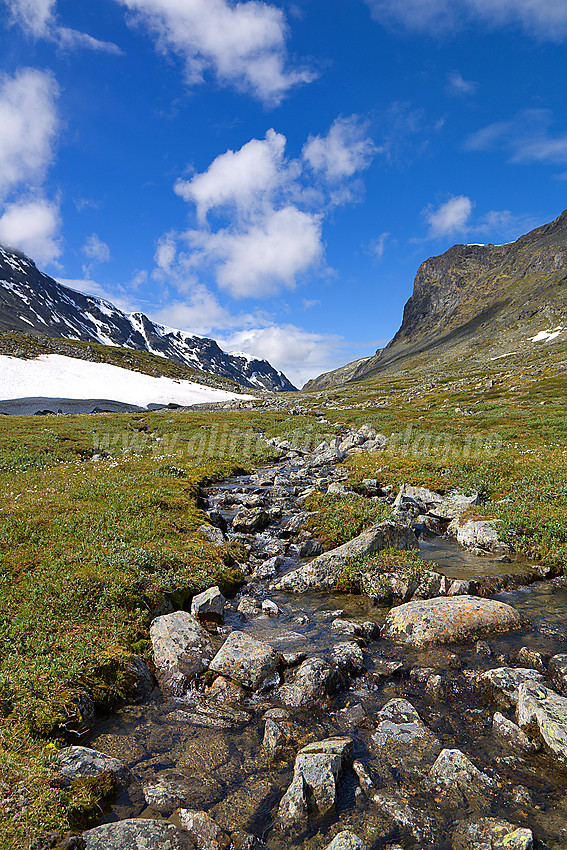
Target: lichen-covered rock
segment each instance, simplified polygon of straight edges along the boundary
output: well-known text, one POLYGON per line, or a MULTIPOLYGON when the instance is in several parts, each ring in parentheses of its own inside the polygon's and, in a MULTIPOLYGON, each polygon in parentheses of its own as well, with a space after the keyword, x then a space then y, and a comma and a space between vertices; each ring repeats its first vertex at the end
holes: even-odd
POLYGON ((153 619, 150 629, 150 637, 152 642, 154 662, 160 687, 164 690, 176 694, 181 693, 195 677, 207 669, 214 653, 213 648, 208 635, 193 615, 182 610, 153 619))
POLYGON ((340 685, 340 677, 336 670, 325 660, 318 658, 310 658, 303 662, 297 670, 294 681, 281 687, 280 692, 280 697, 285 704, 298 707, 310 703, 335 691, 340 685))
POLYGON ((216 619, 222 622, 226 600, 218 586, 214 586, 199 594, 193 598, 191 606, 191 613, 198 619, 216 619))
POLYGON ((367 845, 355 834, 347 830, 344 830, 336 835, 331 842, 327 846, 324 850, 367 850, 367 845))
POLYGON ((536 734, 542 739, 545 749, 552 753, 563 762, 567 762, 567 698, 560 696, 550 689, 540 684, 525 683, 520 685, 516 711, 518 724, 523 730, 536 734))
POLYGON ((364 655, 362 650, 355 642, 342 642, 334 646, 331 653, 331 660, 337 667, 349 675, 356 675, 365 670, 364 655))
POLYGON ((219 801, 223 795, 223 787, 213 775, 205 772, 192 775, 184 775, 170 772, 168 774, 156 776, 154 779, 145 781, 142 785, 143 794, 148 805, 162 814, 168 816, 179 807, 199 809, 205 809, 219 801))
POLYGON ((505 603, 468 596, 451 597, 409 602, 392 609, 385 621, 385 635, 415 647, 456 642, 475 638, 485 633, 510 630, 521 626, 521 618, 518 611, 505 603))
POLYGON ((86 850, 143 850, 187 850, 195 850, 194 844, 187 832, 176 827, 171 822, 146 819, 128 819, 121 821, 105 824, 83 833, 83 838, 86 850))
POLYGON ((544 676, 535 670, 526 668, 517 668, 501 667, 484 672, 480 675, 478 684, 481 689, 489 693, 491 697, 496 699, 502 704, 508 707, 517 704, 519 687, 523 682, 544 683, 544 676))
POLYGON ((443 503, 443 497, 435 492, 423 487, 417 487, 404 483, 400 489, 394 503, 394 509, 398 511, 405 512, 410 511, 416 514, 425 514, 432 509, 443 503))
POLYGON ((473 821, 458 824, 452 835, 452 850, 533 850, 533 835, 530 829, 518 827, 502 819, 486 817, 473 821))
POLYGON ((69 780, 84 779, 97 776, 106 771, 112 773, 123 788, 135 780, 130 770, 120 761, 96 750, 80 746, 70 746, 59 751, 58 755, 59 763, 59 772, 69 780))
POLYGON ((245 509, 240 510, 234 517, 232 521, 232 530, 250 534, 261 531, 267 527, 271 520, 270 515, 260 507, 249 510, 245 509))
POLYGON ((227 850, 230 846, 230 839, 210 816, 205 812, 180 808, 178 812, 178 816, 180 821, 199 850, 227 850))
POLYGON ((225 546, 226 538, 222 530, 214 525, 202 524, 197 530, 214 545, 218 547, 225 546))
POLYGON ((453 535, 461 546, 478 554, 490 553, 502 555, 513 551, 511 545, 500 539, 499 528, 501 521, 493 519, 484 520, 470 520, 462 523, 458 518, 449 523, 448 533, 453 535))
POLYGON ((403 523, 388 521, 375 525, 341 546, 315 558, 309 563, 282 577, 276 586, 277 589, 292 592, 303 592, 309 589, 329 589, 335 586, 342 567, 352 557, 370 554, 386 548, 393 548, 405 550, 418 548, 417 539, 412 529, 403 523))
POLYGON ((264 735, 262 745, 263 750, 268 757, 272 759, 280 758, 289 753, 296 740, 297 734, 297 727, 288 720, 279 720, 268 718, 265 720, 264 735))
POLYGON ((496 712, 493 717, 492 730, 494 735, 517 752, 531 754, 537 752, 540 748, 539 742, 531 740, 518 726, 498 712, 496 712))
POLYGON ((490 805, 490 795, 493 785, 492 780, 485 774, 478 770, 472 762, 459 749, 443 749, 429 773, 424 786, 427 790, 438 792, 440 802, 449 807, 459 807, 465 805, 473 805, 479 810, 484 809, 490 805))
POLYGON ((296 758, 292 783, 280 803, 279 816, 282 824, 291 825, 307 820, 311 810, 318 815, 325 815, 334 808, 336 802, 337 782, 339 775, 352 758, 353 740, 344 736, 325 740, 307 745, 298 754, 296 758))
POLYGON ((265 679, 276 671, 279 661, 279 654, 271 647, 240 631, 234 631, 227 638, 224 644, 214 657, 210 664, 210 669, 250 689, 255 690, 263 683, 265 679))
POLYGON ((548 669, 549 678, 555 690, 560 694, 567 695, 567 654, 559 654, 552 657, 549 662, 548 669))
POLYGON ((409 782, 424 775, 434 763, 442 748, 440 741, 423 722, 414 707, 406 700, 399 698, 393 698, 375 716, 376 727, 371 739, 375 757, 374 768, 384 782, 397 781, 400 777, 409 782))

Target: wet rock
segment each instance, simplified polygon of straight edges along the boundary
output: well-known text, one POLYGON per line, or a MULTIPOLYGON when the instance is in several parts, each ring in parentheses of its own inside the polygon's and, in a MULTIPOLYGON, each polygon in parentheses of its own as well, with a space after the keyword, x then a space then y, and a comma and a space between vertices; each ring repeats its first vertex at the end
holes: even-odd
POLYGON ((270 517, 268 513, 259 507, 251 510, 244 509, 239 511, 234 517, 232 521, 232 529, 235 531, 251 534, 261 531, 266 528, 270 521, 270 517))
POLYGON ((433 491, 427 489, 422 487, 417 487, 404 483, 397 495, 393 506, 396 511, 405 512, 415 512, 415 514, 425 514, 432 509, 443 503, 443 497, 433 491))
POLYGON ((545 749, 553 754, 563 762, 567 762, 567 698, 560 696, 550 689, 540 684, 525 683, 520 685, 516 713, 519 726, 524 730, 537 735, 542 739, 545 749))
POLYGON ((191 606, 191 612, 197 619, 222 621, 223 619, 226 600, 222 594, 218 586, 210 588, 193 598, 191 606))
POLYGON ((458 492, 451 492, 441 502, 433 507, 429 512, 432 516, 445 521, 449 521, 458 517, 472 506, 480 503, 478 492, 468 496, 458 492))
POLYGON ((532 669, 520 668, 500 667, 482 673, 479 678, 479 687, 503 705, 509 707, 517 704, 519 685, 525 682, 543 683, 544 679, 542 674, 532 669))
POLYGON ((242 686, 219 675, 206 692, 208 698, 215 701, 228 704, 240 703, 247 697, 247 692, 242 686))
POLYGON ((214 526, 218 528, 223 532, 227 532, 227 523, 225 518, 219 511, 215 510, 208 510, 207 513, 210 523, 214 526))
POLYGON ((283 652, 281 655, 283 663, 286 668, 294 667, 302 663, 306 659, 307 655, 305 651, 300 650, 296 651, 283 652))
POLYGON ((336 835, 331 842, 327 846, 324 850, 367 850, 367 845, 356 835, 348 830, 344 830, 336 835))
POLYGON ((220 547, 224 546, 226 539, 225 535, 221 529, 213 525, 202 524, 197 530, 214 545, 220 547))
POLYGON ((263 613, 270 617, 278 618, 282 612, 276 603, 269 599, 265 599, 262 603, 262 609, 263 613))
POLYGON ((178 812, 178 816, 180 821, 199 850, 227 850, 230 846, 230 839, 221 829, 209 815, 202 811, 198 811, 181 808, 178 812))
POLYGON ((300 557, 303 558, 315 557, 321 554, 323 550, 323 548, 320 542, 316 540, 312 539, 307 539, 301 544, 299 552, 300 557))
POLYGON ((517 752, 530 754, 538 751, 540 747, 539 743, 531 740, 515 723, 505 717, 501 713, 495 712, 493 719, 492 730, 494 735, 517 752))
POLYGON ((280 697, 285 704, 296 707, 305 705, 317 699, 333 693, 339 687, 341 682, 339 674, 329 663, 322 659, 314 657, 304 661, 297 670, 293 683, 284 685, 280 689, 280 697))
POLYGON ((381 636, 380 626, 375 622, 370 621, 366 621, 361 624, 362 634, 365 640, 372 640, 376 639, 381 636))
POLYGON ((399 698, 393 698, 375 716, 376 727, 371 740, 376 757, 375 768, 384 782, 398 781, 400 777, 408 781, 413 781, 426 773, 434 763, 442 748, 441 743, 429 728, 424 724, 415 708, 406 700, 399 698))
POLYGON ((533 835, 531 830, 519 827, 501 819, 488 817, 459 824, 455 829, 452 836, 452 850, 533 850, 533 835))
POLYGON ((548 676, 554 688, 558 693, 563 695, 567 694, 567 654, 559 654, 552 657, 549 662, 548 669, 548 676))
POLYGON ((470 520, 462 523, 457 519, 451 522, 448 528, 448 533, 455 537, 458 543, 465 548, 478 553, 508 554, 514 550, 510 545, 500 539, 498 527, 502 522, 498 520, 470 520))
POLYGON ((242 596, 237 607, 237 611, 247 617, 254 617, 261 613, 261 605, 259 601, 252 597, 248 596, 242 596))
POLYGON ((446 594, 449 596, 457 596, 468 595, 470 592, 470 582, 463 580, 453 580, 450 584, 446 594))
POLYGON ((491 646, 485 641, 479 641, 476 643, 475 650, 476 654, 482 657, 487 657, 485 658, 491 657, 492 653, 491 646))
POLYGON ((418 543, 414 533, 406 524, 388 521, 374 526, 340 547, 318 556, 311 562, 284 576, 276 586, 278 590, 293 592, 302 592, 308 589, 326 589, 334 587, 341 569, 347 560, 355 556, 370 554, 385 548, 410 549, 418 549, 418 543))
POLYGON ((371 800, 389 820, 393 822, 396 828, 409 834, 418 841, 427 841, 429 847, 432 837, 431 822, 427 816, 421 811, 412 807, 407 799, 402 794, 391 791, 376 791, 371 796, 371 800))
POLYGON ((257 580, 267 580, 275 577, 284 560, 281 555, 277 555, 262 562, 257 566, 255 568, 252 574, 252 579, 257 580))
POLYGON ((297 727, 289 721, 275 720, 268 718, 265 722, 264 735, 262 745, 263 750, 270 759, 280 758, 285 755, 289 755, 292 748, 296 740, 297 732, 297 727))
POLYGON ((231 834, 231 840, 234 850, 267 850, 267 846, 261 839, 254 835, 252 835, 241 830, 237 830, 231 834))
POLYGON ((340 669, 348 675, 356 675, 365 670, 364 655, 362 650, 356 643, 350 642, 345 642, 334 645, 331 654, 331 661, 340 669))
POLYGON ((458 596, 431 600, 415 601, 403 604, 391 610, 385 622, 385 635, 416 647, 454 642, 474 638, 485 632, 508 631, 521 626, 520 613, 510 606, 500 602, 467 596, 458 596))
POLYGON ((338 777, 352 757, 353 744, 352 739, 345 737, 328 739, 308 745, 299 752, 296 758, 292 783, 280 803, 278 814, 283 825, 291 825, 304 821, 312 814, 323 816, 334 808, 336 801, 338 777))
POLYGON ((129 693, 131 700, 136 703, 141 702, 153 691, 157 684, 156 680, 141 657, 137 655, 132 655, 127 662, 126 667, 128 673, 132 678, 133 683, 129 693))
POLYGON ((221 648, 214 657, 210 664, 210 669, 215 672, 227 677, 248 688, 255 690, 262 684, 265 679, 276 671, 279 661, 279 655, 272 647, 263 643, 240 631, 235 631, 230 634, 221 648))
POLYGON ((121 761, 96 750, 80 746, 72 746, 60 750, 58 754, 59 764, 59 772, 69 780, 84 779, 97 776, 104 772, 110 772, 115 776, 120 786, 126 787, 135 780, 131 772, 121 761))
POLYGON ((232 832, 239 829, 254 833, 262 833, 270 819, 270 812, 276 804, 281 793, 268 778, 253 777, 248 779, 239 790, 231 794, 213 808, 212 813, 216 822, 227 832, 232 832))
POLYGON ((517 663, 526 668, 530 668, 541 673, 545 673, 546 667, 542 654, 525 646, 518 651, 516 658, 517 663))
POLYGON ((478 770, 472 762, 459 749, 444 749, 439 755, 428 776, 424 786, 426 790, 439 792, 442 804, 451 807, 471 805, 481 810, 490 804, 489 796, 494 783, 487 775, 478 770))
POLYGON ((341 633, 352 636, 362 636, 363 632, 362 625, 354 621, 350 621, 339 617, 334 619, 331 626, 332 631, 341 633))
POLYGON ((160 687, 167 692, 181 693, 196 676, 208 669, 209 663, 213 656, 213 649, 207 633, 192 614, 181 611, 155 618, 150 627, 150 636, 152 641, 154 662, 160 687))
POLYGON ((106 824, 84 832, 82 837, 85 843, 86 850, 139 850, 143 848, 147 850, 195 850, 193 842, 186 831, 179 829, 170 822, 146 819, 129 819, 106 824))
POLYGON ((371 678, 383 679, 384 678, 390 678, 403 670, 404 666, 403 662, 395 661, 390 662, 379 658, 375 660, 371 673, 369 674, 371 678))
POLYGON ((223 787, 214 777, 205 773, 192 776, 170 773, 142 783, 142 789, 147 804, 160 813, 169 816, 176 808, 207 808, 220 800, 223 795, 223 787))

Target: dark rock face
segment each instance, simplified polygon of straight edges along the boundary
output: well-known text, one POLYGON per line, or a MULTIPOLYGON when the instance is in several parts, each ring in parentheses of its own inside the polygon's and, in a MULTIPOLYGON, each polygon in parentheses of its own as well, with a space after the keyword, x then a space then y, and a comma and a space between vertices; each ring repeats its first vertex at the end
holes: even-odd
POLYGON ((364 379, 381 372, 405 368, 411 356, 426 353, 431 359, 478 355, 485 357, 491 348, 497 354, 523 346, 533 346, 529 338, 545 328, 565 323, 567 316, 566 280, 567 276, 567 210, 554 221, 538 228, 507 245, 455 245, 443 254, 426 260, 419 268, 415 278, 413 295, 405 305, 402 324, 392 341, 373 356, 325 374, 309 382, 304 389, 317 390, 364 379))
POLYGON ((195 369, 220 376, 257 390, 280 391, 292 391, 296 389, 283 373, 279 372, 266 361, 238 354, 229 354, 221 349, 215 341, 155 323, 142 313, 126 314, 108 302, 70 289, 40 271, 30 259, 18 252, 0 248, 0 332, 14 331, 20 333, 100 343, 128 348, 160 355, 195 369))

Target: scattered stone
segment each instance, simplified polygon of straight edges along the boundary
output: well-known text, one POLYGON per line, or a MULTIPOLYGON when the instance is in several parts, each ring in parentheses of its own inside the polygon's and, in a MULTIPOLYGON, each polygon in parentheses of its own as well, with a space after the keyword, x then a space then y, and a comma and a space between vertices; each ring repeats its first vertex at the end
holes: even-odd
POLYGON ((308 558, 318 556, 323 552, 323 548, 320 542, 314 539, 306 539, 301 545, 299 550, 299 554, 301 558, 308 558))
POLYGON ((467 596, 454 597, 405 603, 391 610, 385 622, 385 634, 409 645, 418 647, 436 644, 450 643, 473 638, 484 632, 507 631, 521 626, 521 618, 519 612, 510 606, 500 602, 467 596))
POLYGON ((545 749, 553 754, 563 762, 567 762, 567 698, 560 696, 550 689, 540 684, 533 684, 528 682, 520 685, 516 712, 518 724, 523 730, 536 734, 542 739, 545 749))
POLYGON ((243 509, 238 512, 234 517, 232 521, 232 530, 250 534, 261 531, 266 528, 271 519, 268 513, 259 507, 251 510, 243 509))
POLYGON ((324 850, 367 850, 367 845, 356 835, 348 830, 344 830, 336 835, 329 845, 324 850))
POLYGON ((262 603, 262 609, 263 613, 270 617, 274 617, 275 618, 279 617, 282 612, 276 603, 269 599, 265 599, 262 603))
POLYGON ((477 820, 458 824, 452 835, 452 850, 494 850, 533 850, 533 835, 530 829, 521 828, 501 819, 485 817, 477 820))
POLYGON ((545 673, 546 667, 542 654, 536 651, 524 646, 518 652, 516 659, 518 663, 525 667, 531 668, 540 672, 541 673, 545 673))
POLYGON ((165 691, 179 695, 187 688, 195 677, 207 669, 214 652, 208 635, 193 615, 183 611, 179 611, 158 617, 151 622, 150 633, 153 649, 153 658, 160 687, 165 691))
POLYGON ((197 530, 213 544, 218 547, 224 546, 226 542, 226 537, 222 530, 214 525, 202 524, 197 530))
POLYGON ((237 611, 247 617, 253 617, 258 615, 261 611, 261 605, 259 601, 249 596, 242 596, 237 607, 237 611))
POLYGON ((72 746, 60 750, 58 754, 59 764, 59 772, 69 780, 84 779, 97 776, 104 772, 110 772, 115 776, 120 786, 126 787, 135 780, 131 772, 121 761, 96 750, 80 746, 72 746))
POLYGON ((230 839, 221 829, 209 815, 202 811, 198 811, 181 808, 177 813, 180 821, 195 843, 198 850, 227 850, 230 846, 230 839))
POLYGON ((252 835, 241 830, 237 830, 231 834, 231 840, 234 850, 267 850, 267 846, 261 839, 254 835, 252 835))
POLYGON ((459 749, 443 749, 429 773, 424 786, 427 790, 434 790, 440 793, 440 800, 450 807, 473 805, 480 811, 489 804, 489 794, 493 786, 492 780, 485 774, 478 770, 472 762, 459 749))
POLYGON ((363 632, 362 626, 358 623, 354 621, 350 621, 339 617, 333 620, 331 627, 332 631, 343 633, 352 636, 362 636, 363 632))
POLYGON ((327 814, 335 807, 339 775, 352 758, 353 742, 351 738, 343 738, 331 738, 307 745, 298 753, 295 763, 293 780, 279 806, 279 817, 284 825, 293 825, 307 820, 311 813, 321 816, 327 814))
POLYGON ((275 577, 284 560, 280 554, 261 562, 254 570, 252 574, 252 579, 257 580, 267 580, 275 577))
POLYGON ((490 645, 485 641, 477 641, 475 649, 477 655, 488 658, 492 656, 492 651, 490 645))
POLYGON ((501 713, 495 712, 493 719, 492 730, 494 735, 520 753, 525 753, 529 754, 537 752, 540 748, 539 743, 530 739, 515 723, 505 717, 501 713))
POLYGON ((222 622, 224 614, 224 609, 226 604, 226 600, 222 594, 218 586, 210 588, 193 598, 191 606, 191 613, 198 619, 211 620, 222 622))
POLYGON ((245 687, 255 690, 263 683, 265 679, 276 671, 279 661, 279 655, 273 648, 240 631, 235 631, 230 634, 221 648, 214 657, 210 664, 210 669, 237 682, 245 687))
POLYGON ((265 722, 264 735, 262 746, 264 751, 270 759, 280 758, 289 753, 296 740, 296 728, 293 723, 286 721, 267 718, 265 722))
POLYGON ((543 683, 544 679, 543 675, 534 670, 525 668, 518 668, 500 667, 482 673, 479 678, 479 687, 506 707, 515 706, 518 701, 518 688, 523 682, 543 683))
POLYGON ((187 832, 178 828, 168 821, 144 819, 127 819, 121 821, 105 824, 84 832, 82 837, 85 843, 85 850, 138 850, 142 848, 166 850, 195 850, 193 841, 187 832))
POLYGON ((305 705, 317 699, 325 696, 335 691, 340 686, 340 677, 336 670, 327 662, 320 658, 314 657, 303 662, 298 669, 292 684, 287 684, 281 687, 280 692, 281 699, 285 704, 296 707, 305 705))
POLYGON ((440 741, 423 722, 414 707, 406 700, 394 697, 374 716, 377 724, 371 740, 376 755, 375 768, 384 782, 396 782, 401 778, 407 781, 413 780, 417 777, 424 776, 434 763, 442 748, 440 741))

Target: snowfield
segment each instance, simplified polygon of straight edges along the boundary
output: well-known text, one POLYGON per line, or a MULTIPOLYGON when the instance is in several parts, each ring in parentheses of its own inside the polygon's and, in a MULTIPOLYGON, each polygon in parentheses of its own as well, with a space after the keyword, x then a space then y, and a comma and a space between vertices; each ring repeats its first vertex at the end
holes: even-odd
POLYGON ((151 404, 166 405, 170 403, 186 406, 210 402, 219 402, 235 399, 253 399, 254 396, 230 392, 205 386, 189 381, 176 380, 164 377, 157 378, 108 364, 91 362, 59 355, 42 355, 36 359, 28 360, 0 355, 0 401, 30 398, 103 399, 144 407, 151 404))

